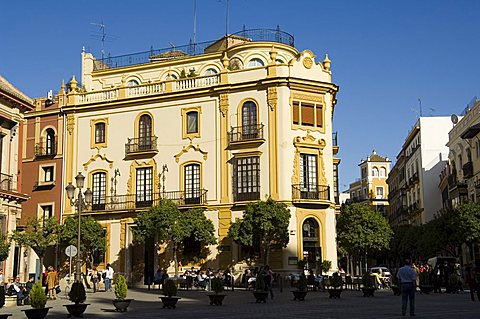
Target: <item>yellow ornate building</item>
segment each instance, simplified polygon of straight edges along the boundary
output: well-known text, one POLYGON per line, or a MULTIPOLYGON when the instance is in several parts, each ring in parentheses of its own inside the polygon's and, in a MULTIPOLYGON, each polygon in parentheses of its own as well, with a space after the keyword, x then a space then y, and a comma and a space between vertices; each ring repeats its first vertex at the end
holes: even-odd
POLYGON ((366 160, 362 160, 359 165, 362 178, 350 184, 349 190, 351 202, 360 202, 372 206, 377 211, 385 215, 388 204, 388 189, 387 178, 390 172, 390 161, 387 157, 383 157, 377 154, 375 150, 373 150, 372 154, 368 156, 366 160))
MULTIPOLYGON (((247 203, 269 196, 287 204, 291 213, 289 246, 271 254, 270 263, 277 271, 296 267, 297 260, 307 258, 311 266, 322 260, 331 260, 334 270, 337 266, 335 215, 337 207, 335 190, 338 146, 332 141, 332 123, 338 87, 331 80, 330 60, 326 57, 321 63, 310 50, 299 52, 294 46, 292 36, 278 30, 245 31, 212 42, 97 60, 91 53, 82 52, 81 86, 74 77, 59 93, 66 120, 64 186, 73 181, 79 171, 86 177, 86 184, 93 192, 93 202, 85 214, 93 216, 106 228, 107 252, 101 261, 111 263, 116 270, 127 274, 133 282, 139 281, 164 263, 165 259, 159 258, 152 242, 140 248, 134 245, 131 231, 136 213, 153 205, 162 197, 176 201, 181 209, 196 207, 204 208, 206 216, 213 221, 220 245, 211 246, 205 266, 220 268, 234 265, 237 271, 242 267, 243 250, 226 238, 230 223, 241 216, 247 203)), ((64 200, 64 218, 74 213, 72 207, 64 200)), ((193 250, 195 243, 185 243, 193 250)))

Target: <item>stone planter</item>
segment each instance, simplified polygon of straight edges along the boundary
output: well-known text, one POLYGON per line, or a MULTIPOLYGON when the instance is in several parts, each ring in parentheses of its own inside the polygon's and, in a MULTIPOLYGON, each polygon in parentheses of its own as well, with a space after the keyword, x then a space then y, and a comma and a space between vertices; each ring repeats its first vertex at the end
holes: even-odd
POLYGON ((256 303, 266 303, 266 300, 268 296, 268 292, 266 291, 253 291, 253 294, 256 300, 256 303))
POLYGON ((175 296, 167 297, 169 296, 160 296, 162 297, 158 297, 162 300, 163 306, 163 308, 174 309, 176 308, 176 305, 179 299, 181 299, 181 297, 175 296))
POLYGON ((294 299, 292 300, 304 301, 307 294, 307 291, 305 290, 295 290, 290 292, 294 293, 292 294, 294 295, 294 299))
POLYGON ((332 299, 336 299, 340 298, 341 294, 341 292, 344 290, 335 288, 331 288, 327 290, 329 294, 329 298, 332 299))
POLYGON ((218 305, 216 306, 222 305, 224 299, 226 295, 222 294, 208 294, 208 296, 210 300, 210 305, 218 305))
POLYGON ((433 291, 433 286, 431 285, 419 285, 420 293, 428 294, 433 291))
POLYGON ((116 299, 112 301, 115 308, 115 311, 122 312, 126 312, 128 307, 133 299, 116 299))
POLYGON ((49 311, 49 309, 52 307, 46 307, 44 308, 34 308, 26 309, 22 310, 25 314, 28 319, 41 319, 45 318, 49 311))
POLYGON ((83 317, 83 313, 84 313, 86 309, 89 304, 81 303, 77 303, 79 304, 73 304, 63 305, 65 306, 69 314, 68 316, 69 318, 73 316, 74 317, 83 317))
POLYGON ((374 297, 374 293, 376 289, 372 287, 364 287, 363 289, 362 287, 363 297, 374 297))

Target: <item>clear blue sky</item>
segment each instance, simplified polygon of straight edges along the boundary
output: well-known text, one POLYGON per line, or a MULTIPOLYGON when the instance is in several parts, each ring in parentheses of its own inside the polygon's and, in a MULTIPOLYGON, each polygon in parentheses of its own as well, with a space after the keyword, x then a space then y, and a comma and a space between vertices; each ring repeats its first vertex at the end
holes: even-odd
MULTIPOLYGON (((448 115, 461 112, 474 95, 479 95, 480 58, 479 24, 480 0, 431 1, 405 0, 349 1, 229 0, 229 32, 240 31, 244 25, 248 28, 274 28, 278 25, 295 36, 296 47, 300 50, 311 49, 321 60, 326 52, 332 60, 333 81, 340 86, 333 128, 339 132, 340 156, 342 160, 340 170, 340 187, 343 191, 350 182, 359 177, 358 163, 375 149, 380 154, 394 159, 417 116, 419 96, 422 101, 423 115, 448 115)), ((68 80, 72 74, 80 75, 80 54, 83 47, 100 57, 101 43, 90 36, 100 29, 92 24, 103 21, 110 41, 106 43, 106 50, 114 56, 148 50, 152 46, 159 48, 168 47, 170 42, 176 45, 186 44, 193 36, 193 0, 159 1, 144 0, 130 1, 112 0, 82 1, 2 1, 0 29, 0 73, 15 85, 32 97, 44 96, 50 88, 57 92, 62 79, 68 80)), ((216 39, 225 33, 226 0, 197 0, 197 42, 216 39)))

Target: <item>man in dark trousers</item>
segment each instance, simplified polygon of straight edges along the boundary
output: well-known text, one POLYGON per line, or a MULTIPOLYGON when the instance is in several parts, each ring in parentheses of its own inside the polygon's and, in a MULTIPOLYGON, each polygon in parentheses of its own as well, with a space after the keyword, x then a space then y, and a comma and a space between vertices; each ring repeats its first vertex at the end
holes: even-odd
POLYGON ((397 277, 401 288, 402 298, 402 315, 405 316, 406 314, 407 302, 409 299, 410 309, 410 316, 415 316, 414 311, 415 313, 415 301, 416 279, 416 272, 411 266, 410 260, 406 258, 404 266, 399 269, 397 273, 397 277))

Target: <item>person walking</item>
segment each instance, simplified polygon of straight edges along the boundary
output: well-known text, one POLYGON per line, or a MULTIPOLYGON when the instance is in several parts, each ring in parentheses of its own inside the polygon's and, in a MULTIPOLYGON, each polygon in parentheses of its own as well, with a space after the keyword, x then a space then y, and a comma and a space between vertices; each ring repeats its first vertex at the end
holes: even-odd
POLYGON ((402 300, 402 315, 405 316, 407 307, 407 301, 409 301, 410 311, 410 316, 415 316, 415 300, 416 280, 417 276, 415 270, 411 266, 410 260, 406 259, 404 266, 399 269, 397 275, 398 280, 401 288, 402 300))
POLYGON ((96 268, 97 267, 94 267, 91 272, 90 275, 90 279, 93 285, 93 292, 95 293, 97 291, 98 287, 97 288, 98 278, 98 272, 96 268))
POLYGON ((114 270, 113 269, 109 263, 108 262, 106 267, 105 274, 105 291, 112 291, 112 282, 114 274, 114 270))
POLYGON ((48 291, 49 295, 49 299, 54 300, 56 300, 56 287, 58 284, 58 276, 56 272, 53 267, 54 266, 49 266, 48 268, 48 272, 46 280, 46 284, 48 291))

